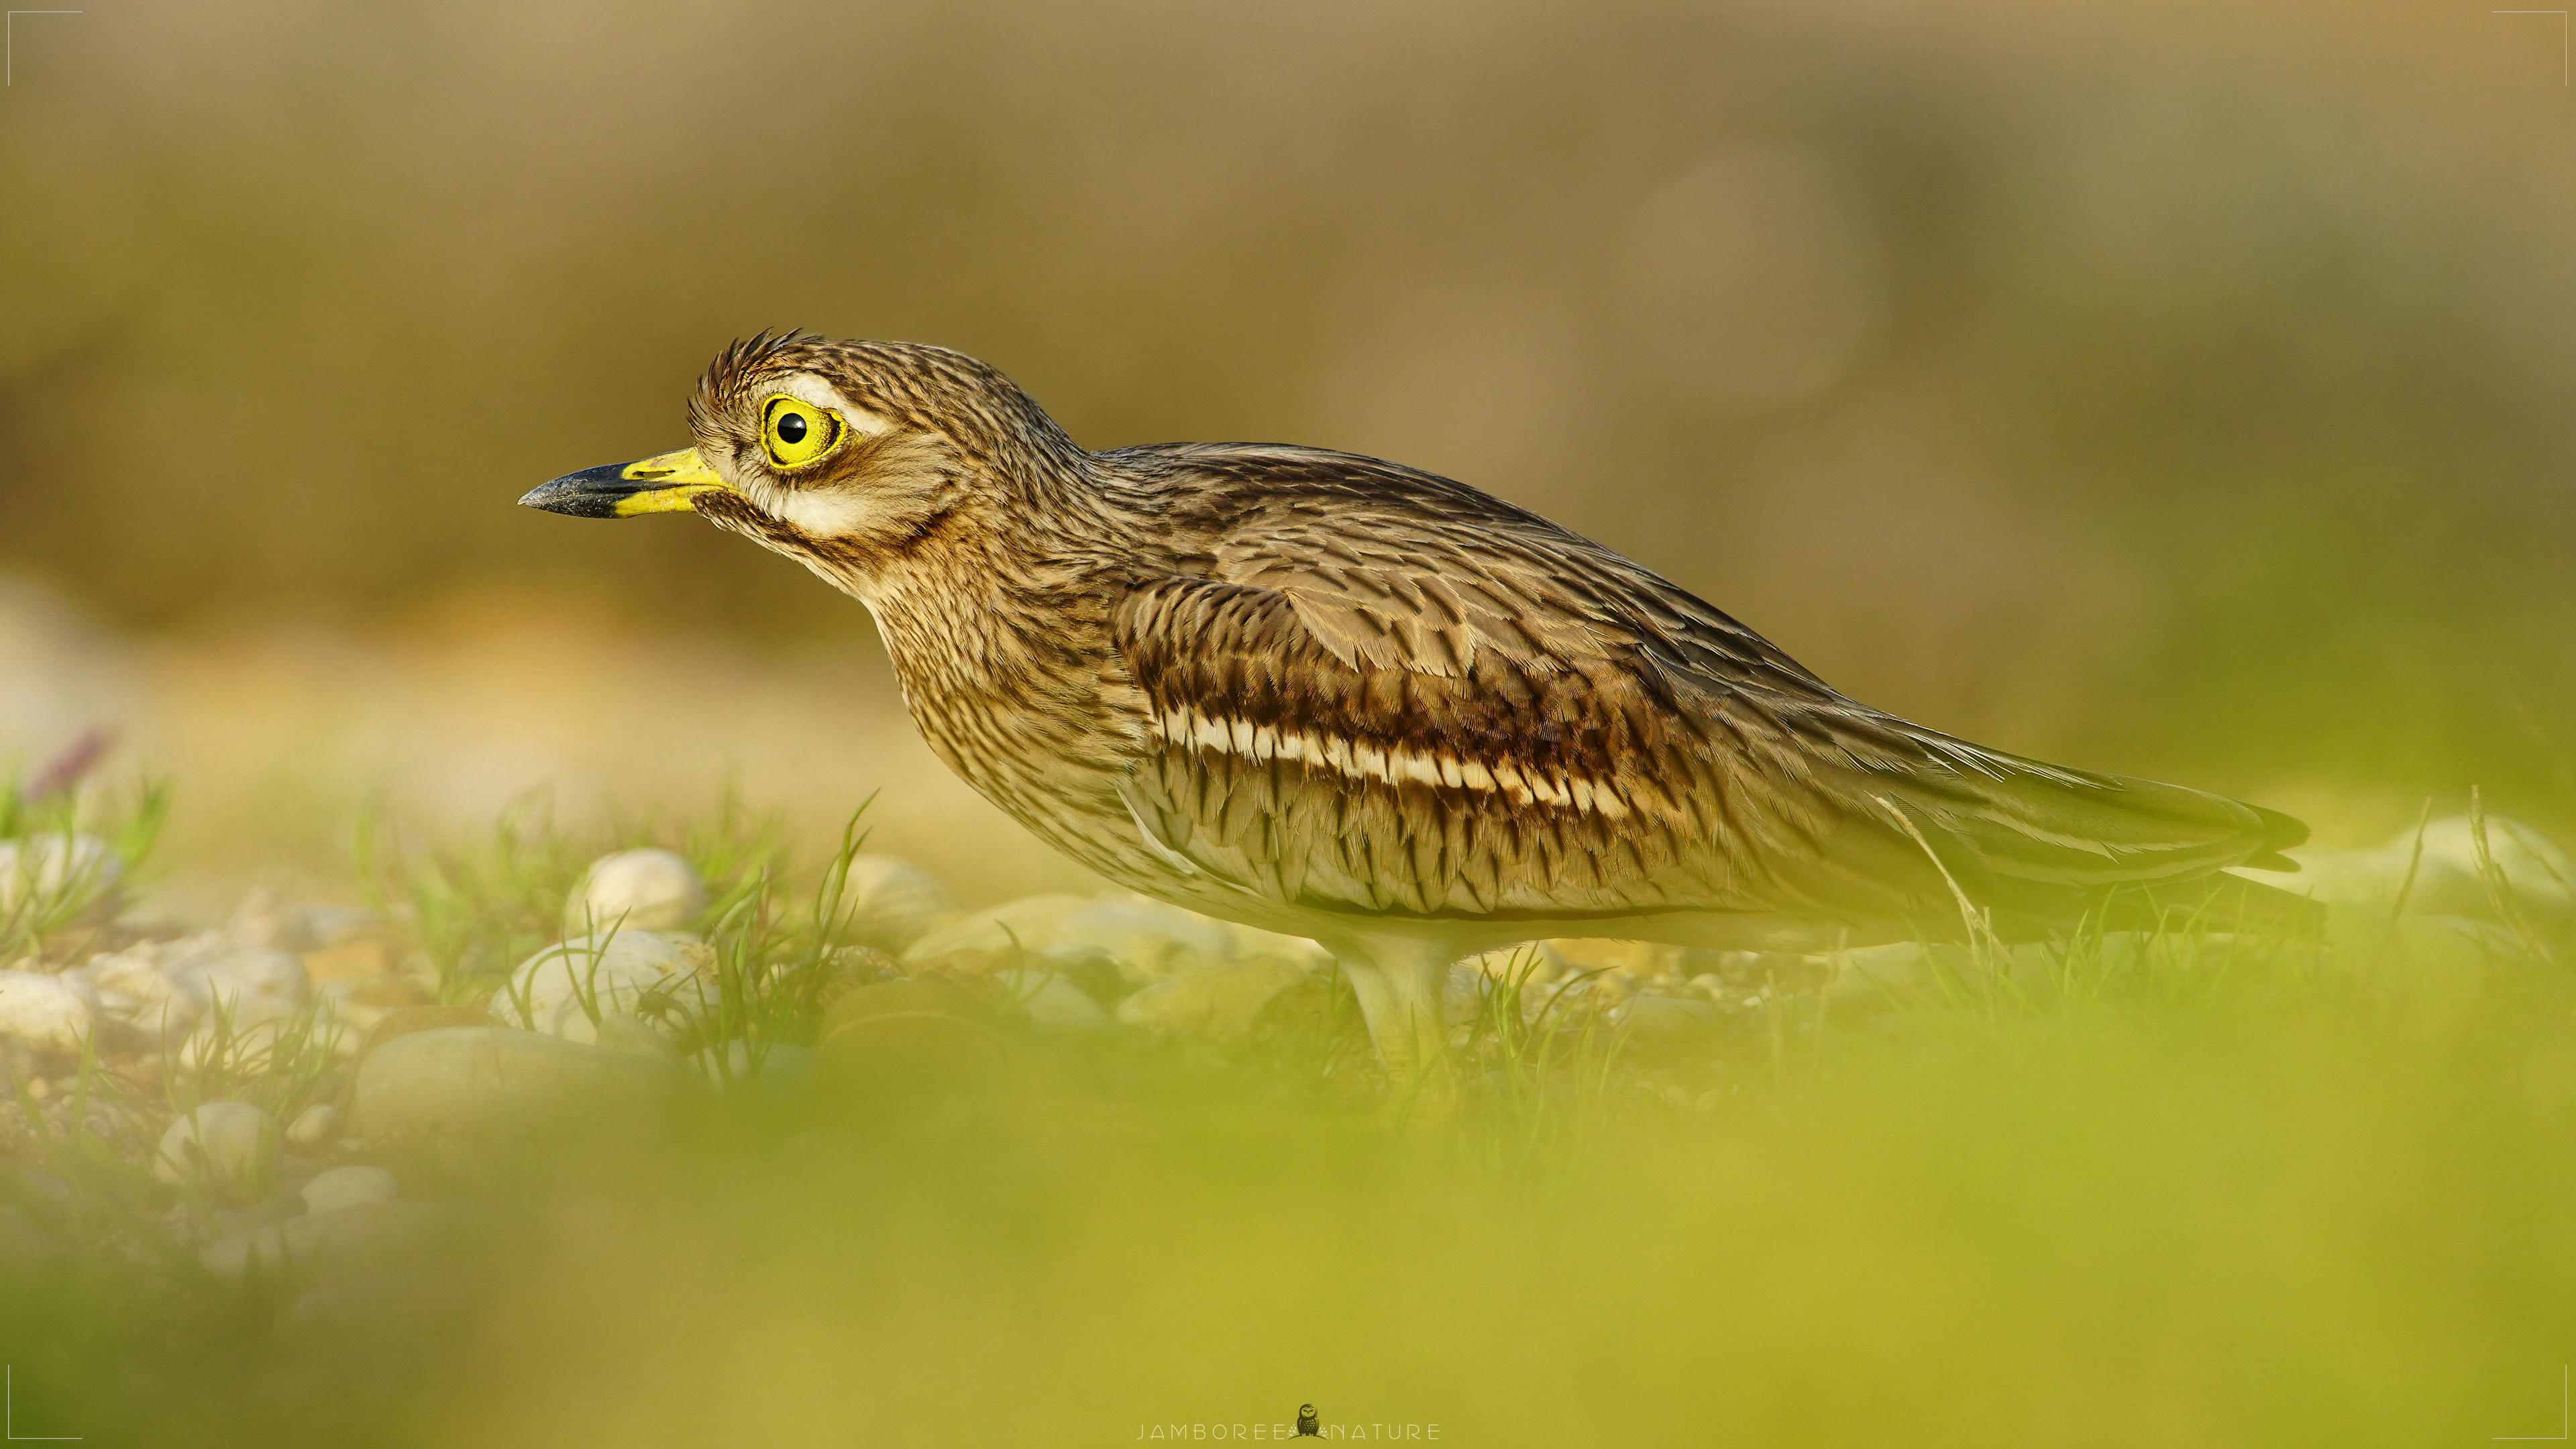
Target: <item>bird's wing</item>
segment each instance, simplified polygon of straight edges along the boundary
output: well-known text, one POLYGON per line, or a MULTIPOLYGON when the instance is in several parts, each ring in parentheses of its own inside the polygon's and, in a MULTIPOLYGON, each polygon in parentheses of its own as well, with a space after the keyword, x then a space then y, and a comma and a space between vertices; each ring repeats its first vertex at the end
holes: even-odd
POLYGON ((1454 917, 1554 917, 1694 910, 1890 918, 1947 910, 1953 885, 1981 898, 2056 910, 2056 897, 2117 883, 2191 879, 2297 840, 2296 822, 2200 792, 2049 766, 1954 740, 1844 699, 1743 625, 1627 559, 1463 486, 1343 455, 1321 454, 1341 479, 1366 463, 1408 487, 1266 489, 1266 502, 1232 514, 1193 573, 1140 577, 1113 609, 1114 640, 1147 702, 1143 759, 1128 788, 1130 810, 1173 860, 1261 897, 1347 911, 1454 917))

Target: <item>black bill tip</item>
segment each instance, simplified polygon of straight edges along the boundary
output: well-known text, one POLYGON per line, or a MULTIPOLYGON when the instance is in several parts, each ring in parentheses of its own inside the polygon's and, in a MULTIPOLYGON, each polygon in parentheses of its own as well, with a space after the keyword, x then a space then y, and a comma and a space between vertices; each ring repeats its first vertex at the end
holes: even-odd
POLYGON ((651 486, 622 476, 630 464, 601 465, 555 478, 529 491, 519 500, 519 505, 577 517, 620 518, 618 504, 651 486))

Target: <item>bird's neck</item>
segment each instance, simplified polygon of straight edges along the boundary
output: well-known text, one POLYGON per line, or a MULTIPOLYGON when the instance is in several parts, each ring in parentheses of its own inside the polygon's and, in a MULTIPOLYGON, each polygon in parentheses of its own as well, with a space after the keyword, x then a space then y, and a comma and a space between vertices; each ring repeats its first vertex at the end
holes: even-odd
POLYGON ((1076 536, 1055 536, 1058 515, 1046 534, 1033 538, 1019 525, 962 528, 874 580, 867 602, 891 656, 909 711, 931 749, 972 787, 1064 848, 1079 851, 1079 842, 1060 838, 1051 823, 1070 780, 1106 779, 1119 769, 1106 716, 1117 688, 1108 627, 1110 601, 1097 546, 1076 536))
POLYGON ((1098 697, 1110 602, 1100 566, 1119 530, 1088 478, 1075 474, 987 492, 975 507, 957 511, 911 549, 861 580, 838 581, 871 608, 913 711, 937 746, 942 715, 955 727, 1059 703, 1087 715, 1098 697))

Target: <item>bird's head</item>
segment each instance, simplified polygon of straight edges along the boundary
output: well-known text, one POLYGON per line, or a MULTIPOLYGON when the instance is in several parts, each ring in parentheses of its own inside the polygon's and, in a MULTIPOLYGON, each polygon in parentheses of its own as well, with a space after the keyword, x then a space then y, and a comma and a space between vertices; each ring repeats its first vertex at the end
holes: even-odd
POLYGON ((999 372, 963 354, 921 344, 830 340, 788 332, 735 342, 710 365, 689 404, 694 446, 630 462, 587 469, 545 482, 519 500, 526 506, 582 517, 619 518, 666 512, 694 512, 805 563, 826 578, 856 591, 959 520, 1025 501, 1020 495, 1079 465, 1082 453, 1038 406, 999 372))

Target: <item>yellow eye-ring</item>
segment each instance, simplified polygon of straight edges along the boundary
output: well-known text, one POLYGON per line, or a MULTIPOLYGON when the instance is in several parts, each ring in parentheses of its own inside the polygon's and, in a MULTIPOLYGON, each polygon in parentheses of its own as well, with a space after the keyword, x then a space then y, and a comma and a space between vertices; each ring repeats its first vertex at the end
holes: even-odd
POLYGON ((842 440, 845 427, 838 415, 788 395, 777 395, 764 403, 762 441, 772 461, 782 468, 795 468, 816 462, 834 450, 842 440))

